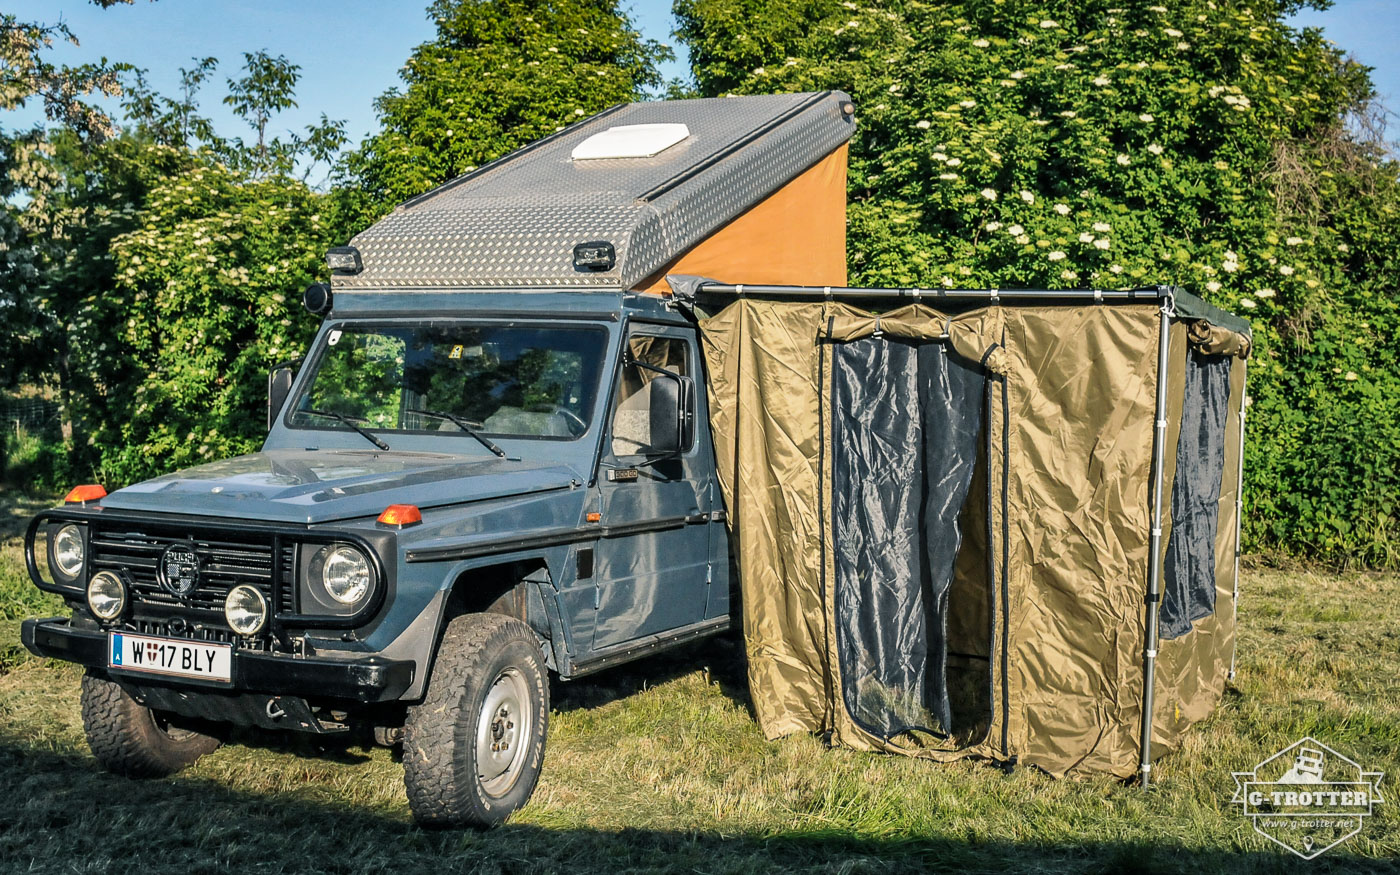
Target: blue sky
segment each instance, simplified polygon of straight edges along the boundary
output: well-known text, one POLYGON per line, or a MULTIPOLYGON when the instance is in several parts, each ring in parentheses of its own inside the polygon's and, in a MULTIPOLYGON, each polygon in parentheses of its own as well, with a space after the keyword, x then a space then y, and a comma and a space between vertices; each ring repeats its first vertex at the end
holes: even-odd
MULTIPOLYGON (((83 43, 81 47, 61 46, 54 50, 56 60, 72 64, 101 58, 134 61, 147 68, 149 81, 159 92, 176 93, 180 66, 188 66, 192 57, 214 56, 221 60, 217 78, 206 86, 202 108, 226 134, 241 133, 238 121, 218 102, 224 93, 223 79, 237 74, 242 52, 260 49, 285 56, 302 66, 298 107, 274 119, 274 128, 299 130, 324 114, 348 121, 348 132, 356 142, 375 127, 372 99, 398 82, 398 71, 415 46, 431 38, 434 31, 425 14, 426 0, 161 0, 101 10, 85 0, 8 0, 4 6, 22 20, 66 21, 83 43)), ((1394 109, 1400 108, 1400 3, 1395 0, 1340 0, 1326 12, 1308 11, 1294 18, 1297 25, 1322 26, 1329 38, 1374 68, 1377 88, 1394 109)), ((676 47, 671 35, 670 0, 633 0, 630 13, 645 35, 676 47)), ((32 107, 0 116, 0 126, 13 128, 39 120, 41 111, 32 107)), ((664 71, 666 77, 686 75, 686 58, 682 55, 664 71)), ((1400 133, 1400 125, 1392 125, 1391 139, 1400 133)))

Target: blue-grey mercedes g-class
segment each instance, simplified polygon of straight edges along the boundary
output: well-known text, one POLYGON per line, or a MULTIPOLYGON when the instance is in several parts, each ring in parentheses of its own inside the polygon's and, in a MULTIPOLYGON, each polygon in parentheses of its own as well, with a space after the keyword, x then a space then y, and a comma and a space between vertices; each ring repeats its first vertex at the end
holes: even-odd
POLYGON ((76 488, 62 508, 38 514, 26 533, 26 559, 35 584, 64 598, 73 615, 24 623, 23 643, 36 654, 82 663, 82 718, 93 753, 105 768, 133 776, 169 775, 218 746, 221 723, 328 734, 368 726, 383 744, 403 743, 407 798, 420 823, 495 824, 530 798, 541 767, 549 710, 548 670, 569 679, 724 629, 731 623, 729 545, 710 432, 695 322, 658 291, 678 266, 764 281, 823 276, 811 264, 844 264, 844 250, 802 237, 814 217, 803 192, 837 193, 836 221, 844 222, 844 145, 851 135, 854 111, 844 94, 828 93, 617 106, 410 201, 328 257, 332 283, 308 288, 304 304, 324 320, 304 360, 269 375, 268 436, 261 452, 172 473, 107 493, 95 485, 76 488))

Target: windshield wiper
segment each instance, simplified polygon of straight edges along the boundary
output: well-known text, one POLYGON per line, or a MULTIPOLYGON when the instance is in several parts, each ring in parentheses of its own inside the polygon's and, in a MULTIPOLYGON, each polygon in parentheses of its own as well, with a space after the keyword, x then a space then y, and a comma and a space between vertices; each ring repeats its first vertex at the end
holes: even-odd
POLYGON ((451 422, 478 441, 487 449, 500 458, 506 458, 507 454, 496 444, 478 432, 463 418, 454 414, 445 412, 414 408, 407 408, 406 412, 418 414, 451 422))
POLYGON ((338 412, 318 410, 303 410, 302 413, 335 419, 364 437, 381 450, 390 450, 390 446, 384 441, 367 430, 355 424, 349 416, 338 412))

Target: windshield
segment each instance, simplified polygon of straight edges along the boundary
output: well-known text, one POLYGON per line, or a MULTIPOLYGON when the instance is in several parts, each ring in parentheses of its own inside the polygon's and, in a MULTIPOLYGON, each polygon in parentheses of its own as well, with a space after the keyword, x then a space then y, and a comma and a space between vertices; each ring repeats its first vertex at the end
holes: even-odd
POLYGON ((341 325, 329 331, 287 421, 294 428, 345 429, 329 416, 343 417, 367 430, 449 434, 471 441, 471 433, 509 438, 573 440, 588 431, 607 337, 604 329, 512 324, 433 323, 403 325, 341 325))

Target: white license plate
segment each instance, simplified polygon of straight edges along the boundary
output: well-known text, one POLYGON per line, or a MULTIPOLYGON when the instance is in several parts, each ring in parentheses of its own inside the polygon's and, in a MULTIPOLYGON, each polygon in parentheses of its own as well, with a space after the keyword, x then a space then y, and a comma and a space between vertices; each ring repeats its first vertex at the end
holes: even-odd
POLYGON ((232 647, 224 644, 162 638, 124 633, 109 633, 109 666, 117 669, 221 681, 231 681, 232 647))

